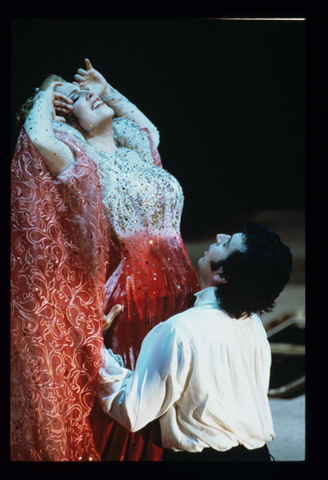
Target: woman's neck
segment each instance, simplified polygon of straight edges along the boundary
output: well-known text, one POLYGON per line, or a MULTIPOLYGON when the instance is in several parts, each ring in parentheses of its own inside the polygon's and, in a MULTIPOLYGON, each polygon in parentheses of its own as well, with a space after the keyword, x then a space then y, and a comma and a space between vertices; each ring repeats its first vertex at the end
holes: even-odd
POLYGON ((112 123, 111 121, 105 124, 103 124, 98 126, 94 128, 89 130, 88 132, 84 132, 84 137, 87 143, 95 149, 95 150, 107 152, 112 152, 117 149, 113 136, 112 129, 112 123))
POLYGON ((112 133, 109 137, 109 135, 103 136, 105 135, 100 135, 92 136, 88 138, 86 138, 86 142, 96 150, 99 151, 107 152, 108 153, 112 152, 117 149, 117 147, 113 138, 112 133))

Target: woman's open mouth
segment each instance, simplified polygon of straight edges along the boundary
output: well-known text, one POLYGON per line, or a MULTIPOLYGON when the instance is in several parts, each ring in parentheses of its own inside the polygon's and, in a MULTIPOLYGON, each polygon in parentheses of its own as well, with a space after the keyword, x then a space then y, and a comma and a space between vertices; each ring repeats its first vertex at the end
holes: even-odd
POLYGON ((105 104, 99 99, 97 99, 93 102, 92 106, 92 110, 94 110, 99 107, 105 104))

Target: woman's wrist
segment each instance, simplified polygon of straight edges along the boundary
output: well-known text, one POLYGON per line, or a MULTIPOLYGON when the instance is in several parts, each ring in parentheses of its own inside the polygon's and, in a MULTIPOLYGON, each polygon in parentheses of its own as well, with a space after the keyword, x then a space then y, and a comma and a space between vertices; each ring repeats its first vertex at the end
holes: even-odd
POLYGON ((113 108, 116 106, 117 102, 119 102, 123 101, 129 103, 130 103, 128 99, 109 84, 107 84, 107 86, 105 90, 105 92, 101 97, 102 100, 113 108))
POLYGON ((40 90, 35 94, 35 95, 33 99, 33 103, 37 102, 39 99, 45 96, 45 92, 40 90))
POLYGON ((114 91, 114 90, 107 82, 107 84, 101 96, 101 99, 106 102, 107 101, 108 101, 112 98, 114 91))
POLYGON ((33 110, 33 114, 38 118, 42 113, 48 115, 51 120, 52 118, 52 112, 54 107, 53 106, 52 101, 48 96, 46 91, 39 91, 35 96, 33 99, 33 105, 31 110, 33 110))

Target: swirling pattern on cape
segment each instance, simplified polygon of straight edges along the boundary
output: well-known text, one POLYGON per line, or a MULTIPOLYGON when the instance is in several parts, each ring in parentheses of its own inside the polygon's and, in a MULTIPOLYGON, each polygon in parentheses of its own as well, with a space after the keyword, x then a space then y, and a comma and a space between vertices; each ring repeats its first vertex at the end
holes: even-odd
MULTIPOLYGON (((127 367, 133 369, 144 337, 155 325, 192 306, 195 292, 200 288, 197 276, 184 246, 179 230, 182 207, 182 190, 175 178, 163 169, 160 157, 149 132, 144 130, 149 142, 150 156, 144 151, 145 139, 141 142, 140 164, 135 154, 125 146, 123 137, 118 156, 107 163, 87 146, 80 135, 64 125, 58 129, 56 136, 70 146, 76 159, 75 165, 53 180, 24 130, 18 143, 12 166, 12 373, 11 425, 12 459, 17 460, 138 460, 159 461, 162 455, 158 422, 153 422, 139 432, 131 433, 102 412, 95 397, 98 383, 97 373, 101 363, 102 329, 103 314, 116 304, 121 304, 123 309, 106 336, 105 344, 122 356, 127 367), (100 185, 108 190, 114 201, 105 206, 100 185), (111 183, 102 186, 101 164, 108 171, 111 183), (121 204, 116 194, 126 190, 130 197, 123 196, 121 204), (128 215, 122 214, 128 197, 128 215), (138 181, 143 190, 132 187, 138 181), (121 223, 126 230, 120 230, 121 223)), ((130 130, 123 128, 123 135, 130 130)))
POLYGON ((94 442, 89 415, 95 401, 103 340, 104 283, 108 266, 108 224, 104 214, 96 167, 72 139, 64 138, 74 152, 76 162, 69 172, 70 179, 65 183, 56 183, 23 128, 17 144, 11 167, 12 182, 11 239, 11 461, 79 461, 101 460, 94 442))

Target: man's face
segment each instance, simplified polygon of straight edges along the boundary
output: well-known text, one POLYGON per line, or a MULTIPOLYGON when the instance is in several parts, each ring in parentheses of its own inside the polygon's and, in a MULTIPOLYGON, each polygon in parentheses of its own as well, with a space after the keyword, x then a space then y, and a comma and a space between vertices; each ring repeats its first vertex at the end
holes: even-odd
POLYGON ((233 252, 238 250, 243 252, 246 248, 243 242, 243 233, 237 233, 231 236, 223 234, 218 234, 216 237, 216 242, 209 246, 209 250, 205 252, 203 257, 200 258, 198 262, 199 272, 199 277, 201 282, 202 288, 213 286, 222 281, 220 274, 221 268, 217 271, 212 272, 210 265, 212 261, 216 263, 223 260, 224 260, 233 252))

